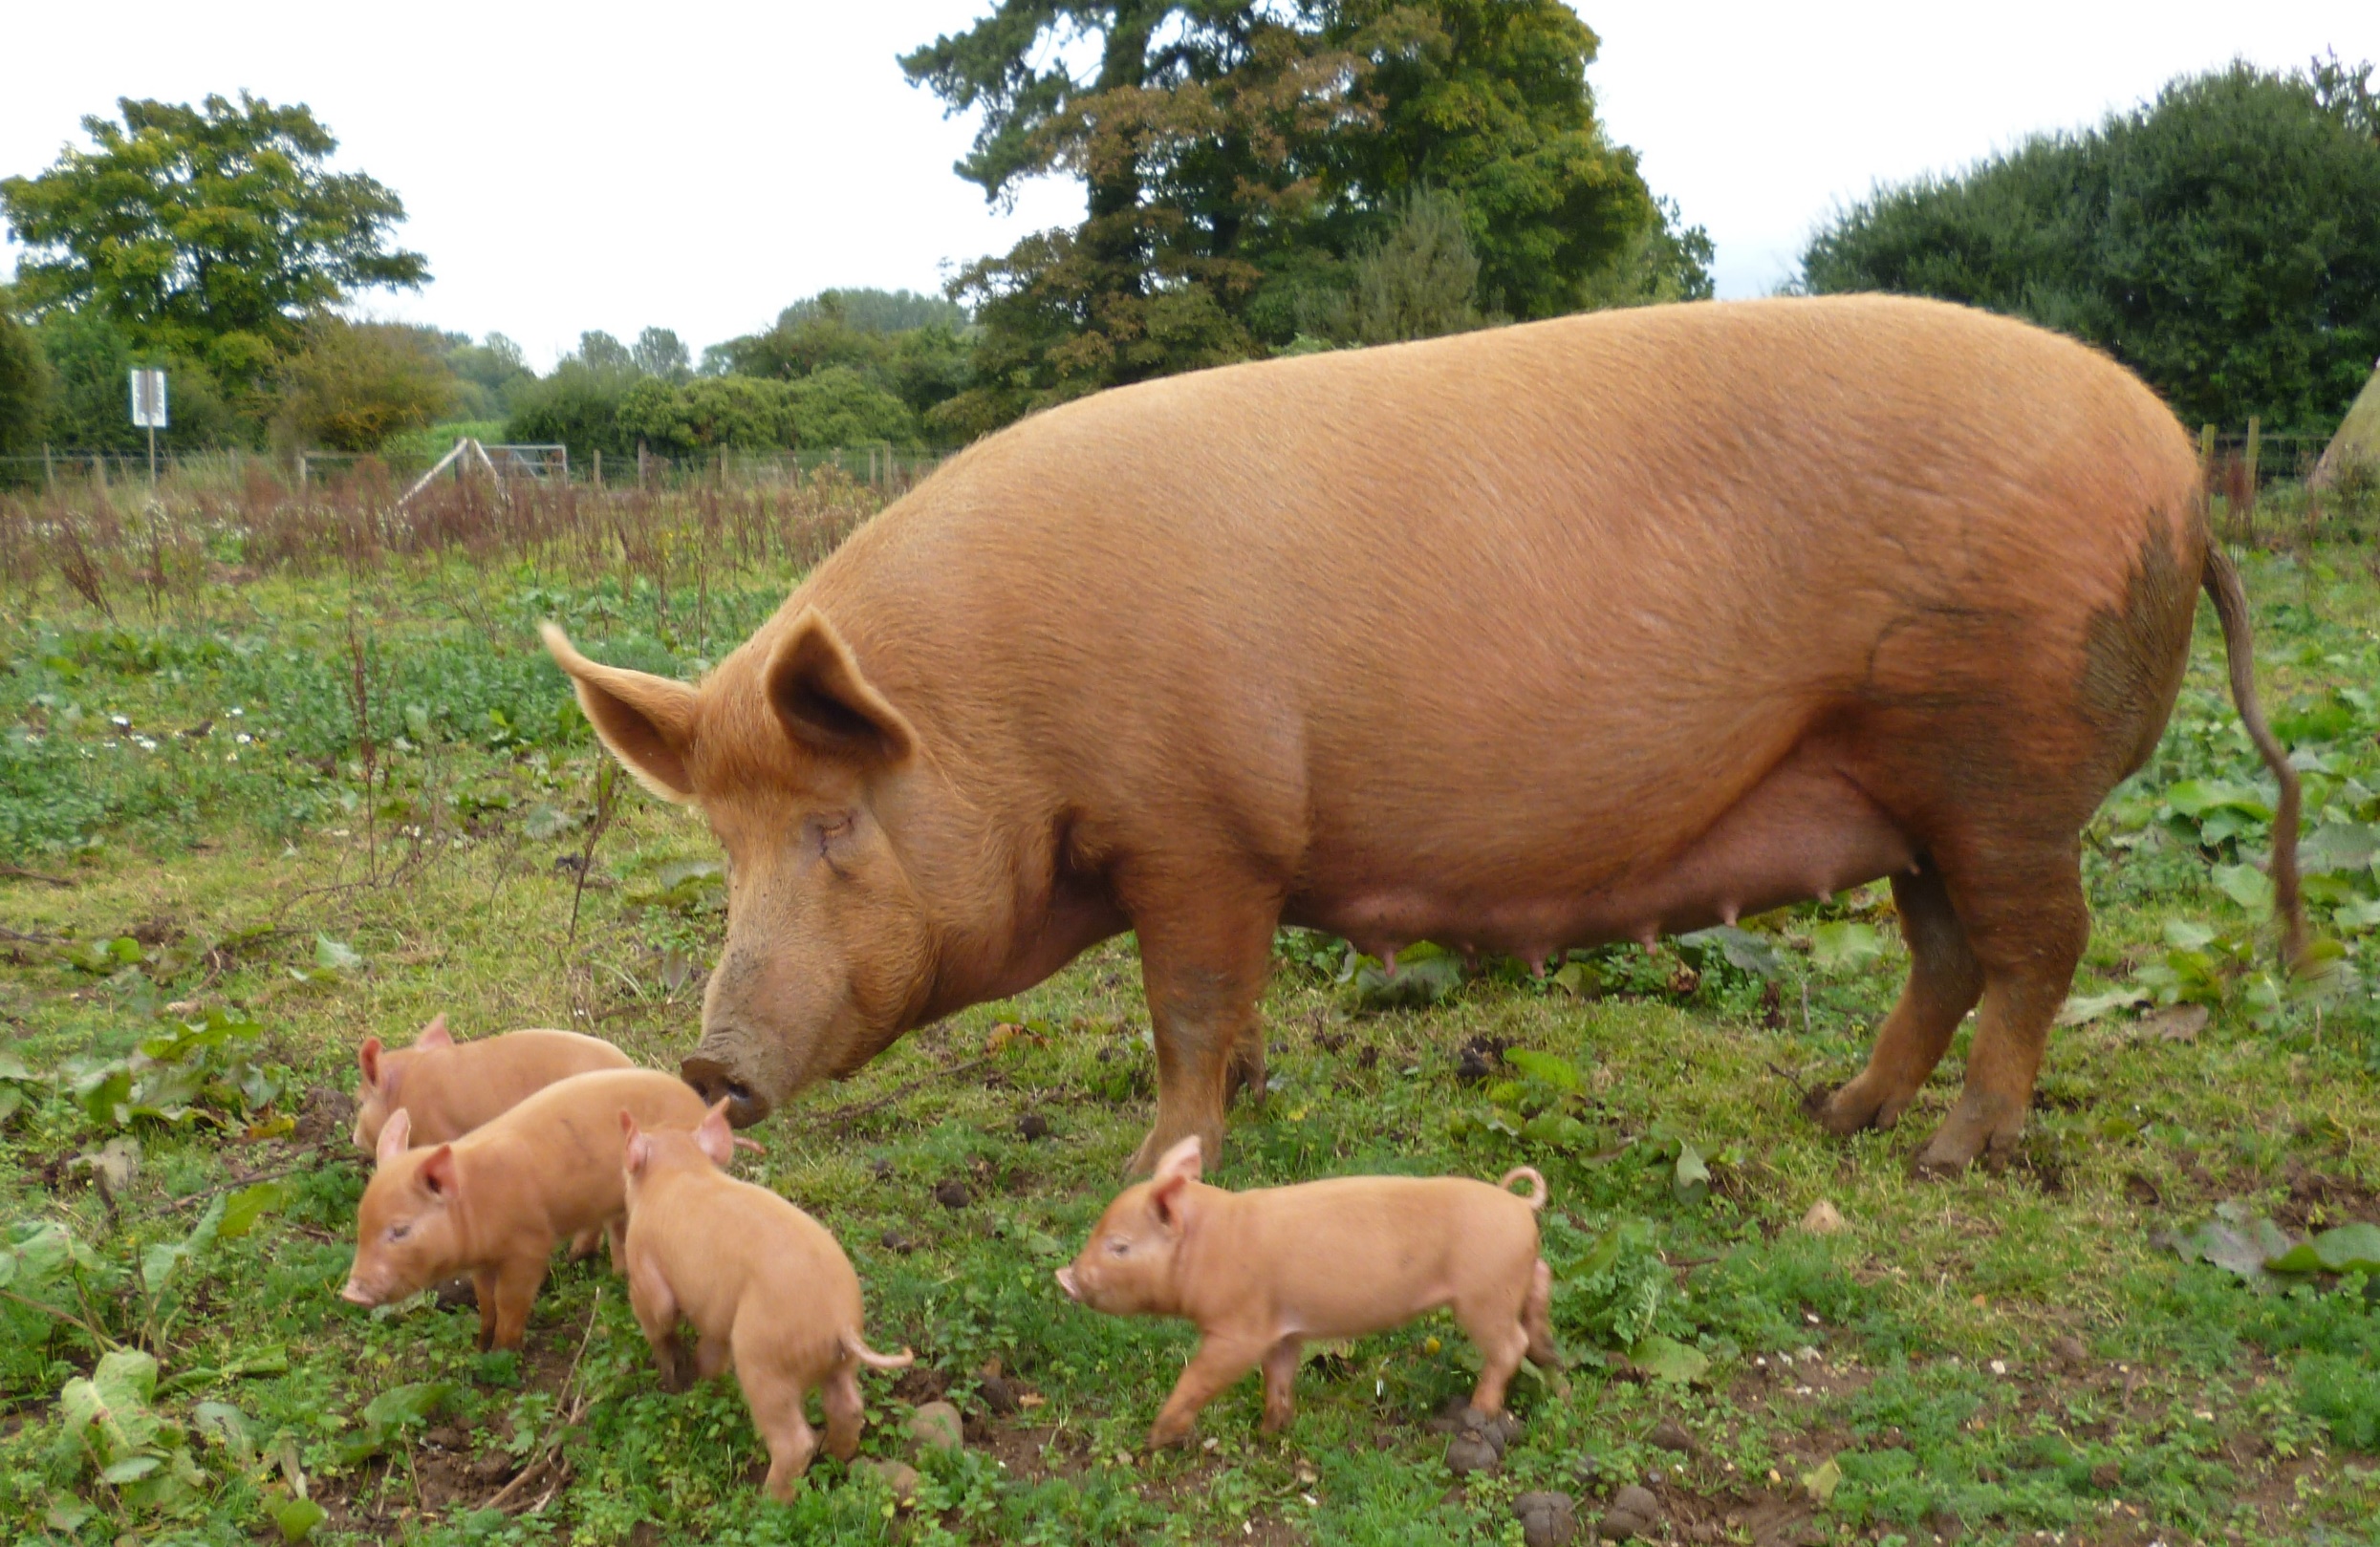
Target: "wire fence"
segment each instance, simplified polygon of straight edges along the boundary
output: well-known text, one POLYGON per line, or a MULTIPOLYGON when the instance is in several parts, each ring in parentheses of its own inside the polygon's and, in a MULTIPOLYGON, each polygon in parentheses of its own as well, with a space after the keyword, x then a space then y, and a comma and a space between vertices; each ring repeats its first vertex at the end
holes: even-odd
MULTIPOLYGON (((491 446, 499 474, 549 485, 678 492, 702 487, 799 486, 826 472, 890 496, 905 491, 929 474, 950 454, 944 450, 882 444, 777 452, 719 451, 697 457, 671 458, 644 452, 573 460, 561 447, 491 446)), ((402 490, 432 469, 446 452, 383 455, 324 451, 261 452, 242 450, 160 451, 153 480, 182 491, 223 493, 249 488, 262 479, 295 492, 357 477, 391 480, 402 490)), ((0 492, 54 490, 62 484, 145 485, 152 482, 152 465, 146 452, 45 449, 41 454, 0 457, 0 492)), ((458 483, 485 473, 457 460, 449 474, 458 483)))

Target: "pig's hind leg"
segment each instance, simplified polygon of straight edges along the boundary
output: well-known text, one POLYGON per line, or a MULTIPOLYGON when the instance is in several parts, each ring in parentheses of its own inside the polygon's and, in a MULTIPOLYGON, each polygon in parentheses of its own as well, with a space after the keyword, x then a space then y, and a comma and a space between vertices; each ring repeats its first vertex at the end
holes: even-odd
POLYGON ((1550 1296, 1552 1281, 1549 1266, 1541 1258, 1534 1263, 1529 1293, 1522 1310, 1522 1322, 1527 1337, 1526 1359, 1541 1370, 1559 1371, 1565 1367, 1566 1363, 1556 1344, 1550 1323, 1550 1296))
POLYGON ((1454 1315, 1480 1351, 1482 1368, 1469 1407, 1477 1412, 1491 1416, 1502 1412, 1507 1386, 1532 1345, 1532 1336, 1523 1321, 1528 1291, 1517 1297, 1502 1284, 1489 1293, 1473 1293, 1453 1302, 1454 1315))
POLYGON ((1301 1362, 1302 1341, 1298 1336, 1286 1336, 1266 1354, 1262 1365, 1264 1385, 1264 1414, 1260 1429, 1266 1433, 1276 1432, 1288 1425, 1294 1416, 1294 1380, 1301 1362))
POLYGON ((690 1386, 685 1350, 677 1331, 681 1310, 657 1260, 650 1253, 630 1259, 628 1266, 629 1290, 633 1312, 652 1349, 664 1391, 683 1392, 690 1386))
POLYGON ((863 1413, 862 1396, 856 1379, 856 1360, 847 1360, 828 1380, 820 1391, 826 1421, 825 1451, 833 1458, 848 1462, 857 1451, 863 1413))
POLYGON ((745 1366, 738 1372, 751 1418, 769 1453, 771 1462, 764 1485, 767 1494, 780 1503, 790 1502, 795 1483, 803 1476, 817 1447, 817 1437, 804 1413, 804 1392, 799 1383, 781 1370, 745 1366))

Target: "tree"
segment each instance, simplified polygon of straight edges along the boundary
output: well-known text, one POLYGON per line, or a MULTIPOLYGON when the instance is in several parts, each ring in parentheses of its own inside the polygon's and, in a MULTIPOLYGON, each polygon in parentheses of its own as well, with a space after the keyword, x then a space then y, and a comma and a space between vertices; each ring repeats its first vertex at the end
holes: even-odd
POLYGON ((617 337, 604 331, 582 332, 575 360, 591 369, 611 372, 635 373, 638 367, 633 352, 617 337))
POLYGON ((1935 295, 2028 317, 2097 344, 2142 374, 2189 420, 2240 424, 2253 414, 2274 428, 2326 434, 2365 381, 2380 346, 2380 113, 2370 90, 2371 65, 2348 70, 2328 59, 2286 77, 2240 64, 2169 84, 2154 100, 2078 134, 2042 136, 1958 175, 1881 190, 1822 229, 1804 255, 1804 285, 1813 291, 1877 290, 1935 295))
POLYGON ((20 455, 39 447, 48 419, 52 384, 51 370, 33 330, 19 322, 12 313, 6 290, 0 290, 0 455, 20 455))
POLYGON ((519 345, 502 333, 489 333, 481 343, 474 344, 466 334, 445 335, 444 362, 459 383, 456 409, 464 418, 476 419, 503 418, 509 411, 514 394, 535 380, 519 345))
POLYGON ((390 435, 427 426, 439 419, 454 400, 458 384, 444 361, 444 338, 432 330, 390 324, 353 324, 326 314, 309 323, 300 344, 284 365, 284 421, 303 443, 354 452, 376 451, 390 435))
MULTIPOLYGON (((1087 218, 1078 227, 1038 233, 963 271, 953 290, 977 301, 977 386, 936 412, 941 421, 977 429, 1099 387, 1248 356, 1288 343, 1304 320, 1346 294, 1356 257, 1378 248, 1424 189, 1451 197, 1481 271, 1471 304, 1480 314, 1549 315, 1601 298, 1646 299, 1609 280, 1665 222, 1628 153, 1602 136, 1584 79, 1597 41, 1561 0, 1309 0, 1284 6, 1246 0, 1003 0, 986 19, 904 56, 903 68, 957 112, 981 112, 981 130, 959 170, 997 203, 1032 176, 1077 176, 1086 183, 1087 218)), ((1665 256, 1688 265, 1707 241, 1686 232, 1665 256)))
POLYGON ((632 365, 642 374, 675 383, 686 381, 692 375, 690 352, 673 330, 648 326, 640 333, 630 353, 632 365))
POLYGON ((88 307, 125 331, 136 347, 190 354, 226 379, 247 383, 266 375, 279 351, 295 345, 303 319, 369 287, 420 287, 429 276, 422 255, 389 247, 388 233, 404 216, 398 195, 362 173, 331 173, 324 165, 338 142, 304 104, 277 107, 242 92, 238 103, 210 95, 200 107, 124 97, 118 104, 120 121, 92 116, 81 120, 94 147, 67 149, 53 167, 35 177, 0 180, 0 204, 14 237, 30 250, 19 264, 20 301, 35 313, 88 307))
POLYGON ((82 451, 135 452, 145 446, 144 432, 129 423, 126 376, 133 366, 162 367, 168 374, 170 428, 160 437, 162 445, 187 447, 237 443, 251 438, 254 424, 234 412, 209 370, 194 360, 137 348, 126 332, 94 310, 55 309, 39 318, 33 329, 53 375, 46 438, 59 447, 82 451))
POLYGON ((1337 343, 1374 344, 1428 337, 1476 328, 1481 321, 1477 301, 1480 260, 1470 241, 1460 202, 1449 193, 1424 189, 1408 198, 1398 223, 1384 239, 1370 243, 1354 257, 1346 292, 1318 312, 1309 331, 1337 343))
POLYGON ((846 367, 901 401, 914 414, 925 414, 964 389, 971 378, 966 312, 949 301, 901 291, 830 290, 784 308, 771 329, 706 348, 703 366, 704 376, 739 375, 794 381, 832 367, 846 367))

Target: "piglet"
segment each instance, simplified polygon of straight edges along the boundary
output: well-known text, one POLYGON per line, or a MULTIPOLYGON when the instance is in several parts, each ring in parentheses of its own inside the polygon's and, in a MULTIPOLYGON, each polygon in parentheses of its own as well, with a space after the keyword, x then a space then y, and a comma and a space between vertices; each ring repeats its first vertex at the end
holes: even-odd
POLYGON ((627 1055, 603 1040, 561 1030, 529 1028, 460 1043, 453 1039, 443 1013, 428 1023, 409 1049, 385 1049, 378 1037, 367 1037, 359 1050, 360 1080, 353 1138, 358 1150, 376 1150, 385 1119, 400 1106, 411 1114, 412 1144, 432 1147, 462 1137, 552 1083, 582 1072, 634 1066, 627 1055))
POLYGON ((390 1114, 379 1136, 377 1170, 360 1202, 357 1252, 343 1298, 367 1307, 403 1298, 459 1272, 470 1271, 481 1317, 478 1347, 519 1348, 529 1311, 557 1242, 584 1233, 619 1229, 625 1200, 618 1114, 625 1108, 652 1128, 690 1130, 704 1118, 701 1098, 680 1079, 655 1071, 629 1069, 584 1073, 556 1082, 451 1143, 409 1149, 411 1113, 401 1107, 390 1114))
POLYGON ((1495 1186, 1467 1178, 1349 1177, 1235 1193, 1201 1183, 1201 1140, 1192 1136, 1166 1151, 1150 1180, 1126 1190, 1107 1208, 1081 1255, 1055 1276, 1070 1298, 1107 1314, 1179 1316, 1197 1323, 1202 1341, 1153 1426, 1149 1443, 1160 1447, 1184 1441, 1200 1407, 1252 1368, 1264 1369, 1266 1432, 1284 1427, 1293 1414, 1292 1384, 1304 1341, 1344 1339, 1387 1330, 1439 1307, 1448 1307, 1481 1350, 1482 1365, 1470 1407, 1484 1418, 1501 1413, 1507 1385, 1525 1356, 1543 1369, 1560 1367, 1548 1318, 1551 1274, 1538 1254, 1537 1214, 1547 1198, 1544 1177, 1531 1167, 1515 1168, 1495 1186), (1526 1197, 1505 1191, 1520 1177, 1533 1184, 1526 1197))
POLYGON ((858 1276, 831 1233, 770 1190, 724 1175, 733 1142, 723 1098, 692 1132, 648 1131, 634 1111, 620 1111, 628 1216, 625 1252, 632 1307, 655 1353, 664 1388, 679 1391, 690 1385, 677 1325, 682 1316, 700 1335, 694 1361, 696 1376, 705 1380, 732 1365, 771 1461, 764 1488, 776 1501, 789 1501, 819 1443, 804 1412, 807 1391, 819 1388, 826 1421, 825 1450, 846 1462, 856 1452, 862 1411, 857 1366, 892 1369, 910 1365, 913 1354, 877 1355, 861 1341, 863 1307, 858 1276))

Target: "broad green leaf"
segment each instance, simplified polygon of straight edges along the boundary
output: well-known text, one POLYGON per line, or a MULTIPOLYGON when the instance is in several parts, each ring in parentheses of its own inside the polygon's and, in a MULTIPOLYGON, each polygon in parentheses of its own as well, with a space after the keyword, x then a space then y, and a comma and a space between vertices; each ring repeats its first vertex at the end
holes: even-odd
POLYGON ((327 1512, 322 1506, 305 1498, 292 1498, 281 1504, 275 1513, 274 1520, 286 1543, 303 1542, 327 1516, 327 1512))
POLYGON ((2249 864, 2214 867, 2214 878, 2218 889, 2243 908, 2253 913, 2269 912, 2273 902, 2273 890, 2270 878, 2249 864))
POLYGON ((2332 1229, 2270 1258, 2263 1264, 2273 1272, 2291 1274, 2360 1272, 2380 1277, 2380 1225, 2359 1222, 2332 1229))
POLYGON ((2188 780, 2175 784, 2165 791, 2166 802, 2178 813, 2191 817, 2199 817, 2212 810, 2227 807, 2267 822, 2271 820, 2274 812, 2248 786, 2218 781, 2188 780))
POLYGON ((1549 981, 1575 998, 1586 998, 1599 983, 1598 976, 1589 964, 1582 962, 1569 962, 1550 975, 1549 981))
POLYGON ((1569 1092, 1576 1092, 1584 1086, 1581 1075, 1570 1062, 1553 1054, 1532 1049, 1513 1048, 1504 1054, 1504 1061, 1529 1077, 1545 1085, 1569 1092))
POLYGON ((1519 1136, 1525 1143, 1557 1149, 1575 1149, 1585 1144, 1591 1135, 1591 1130, 1577 1119, 1565 1113, 1547 1112, 1531 1118, 1522 1125, 1519 1136))
POLYGON ((551 804, 540 804, 530 810, 524 819, 523 829, 526 836, 535 841, 549 841, 558 837, 577 825, 577 819, 551 804))
POLYGON ((202 1402, 192 1409, 193 1424, 200 1433, 215 1440, 230 1450, 242 1469, 253 1466, 256 1456, 254 1442, 246 1415, 235 1407, 222 1402, 202 1402))
POLYGON ((2215 940, 2217 933, 2212 927, 2194 920, 2169 919, 2162 927, 2162 936, 2168 945, 2177 949, 2193 951, 2202 949, 2215 940))
POLYGON ((1710 1176, 1706 1162, 1696 1147, 1688 1143, 1681 1143, 1675 1166, 1672 1184, 1674 1194, 1681 1201, 1690 1203, 1700 1202, 1708 1193, 1710 1176))
POLYGON ((1828 1504, 1842 1478, 1842 1471, 1837 1460, 1830 1458, 1812 1472, 1802 1475, 1801 1480, 1814 1500, 1823 1508, 1828 1504))
POLYGON ((1682 1384, 1698 1381, 1706 1373, 1710 1363, 1708 1356, 1692 1346, 1659 1335, 1652 1335, 1641 1340, 1628 1352, 1631 1362, 1654 1379, 1682 1384))
POLYGON ((2080 1025, 2098 1019, 2114 1009, 2149 1003, 2152 996, 2137 987, 2123 986, 2100 994, 2078 996, 2069 999, 2057 1017, 2057 1024, 2064 1026, 2080 1025))
POLYGON ((1818 925, 1812 932, 1812 961, 1822 970, 1830 972, 1854 970, 1882 956, 1884 947, 1879 932, 1872 926, 1851 921, 1834 921, 1818 925))
POLYGON ((2298 851, 2301 869, 2308 875, 2367 870, 2376 857, 2380 857, 2380 829, 2367 824, 2328 822, 2314 829, 2301 841, 2298 851))
POLYGON ((0 1080, 30 1082, 40 1082, 40 1077, 34 1075, 19 1056, 10 1051, 0 1049, 0 1080))
POLYGON ((1763 979, 1774 979, 1782 971, 1782 962, 1774 943, 1769 937, 1733 926, 1718 926, 1677 936, 1677 943, 1681 947, 1698 951, 1716 950, 1727 962, 1739 969, 1763 979))
POLYGON ((232 1193, 225 1204, 218 1234, 222 1238, 235 1239, 247 1234, 262 1216, 282 1207, 292 1192, 286 1181, 272 1180, 255 1184, 232 1193))
POLYGON ((430 1382, 400 1386, 381 1392, 362 1410, 364 1424, 377 1430, 400 1429, 425 1422, 452 1394, 453 1386, 446 1382, 430 1382))
POLYGON ((326 971, 345 973, 360 970, 364 964, 362 956, 348 944, 330 938, 327 935, 317 932, 314 958, 317 967, 326 971))
POLYGON ((2338 908, 2332 914, 2332 926, 2344 933, 2363 933, 2380 927, 2380 898, 2358 898, 2338 908))
POLYGON ((138 1454, 109 1465, 100 1472, 100 1479, 110 1485, 120 1486, 136 1481, 160 1470, 164 1464, 162 1458, 154 1454, 138 1454))

